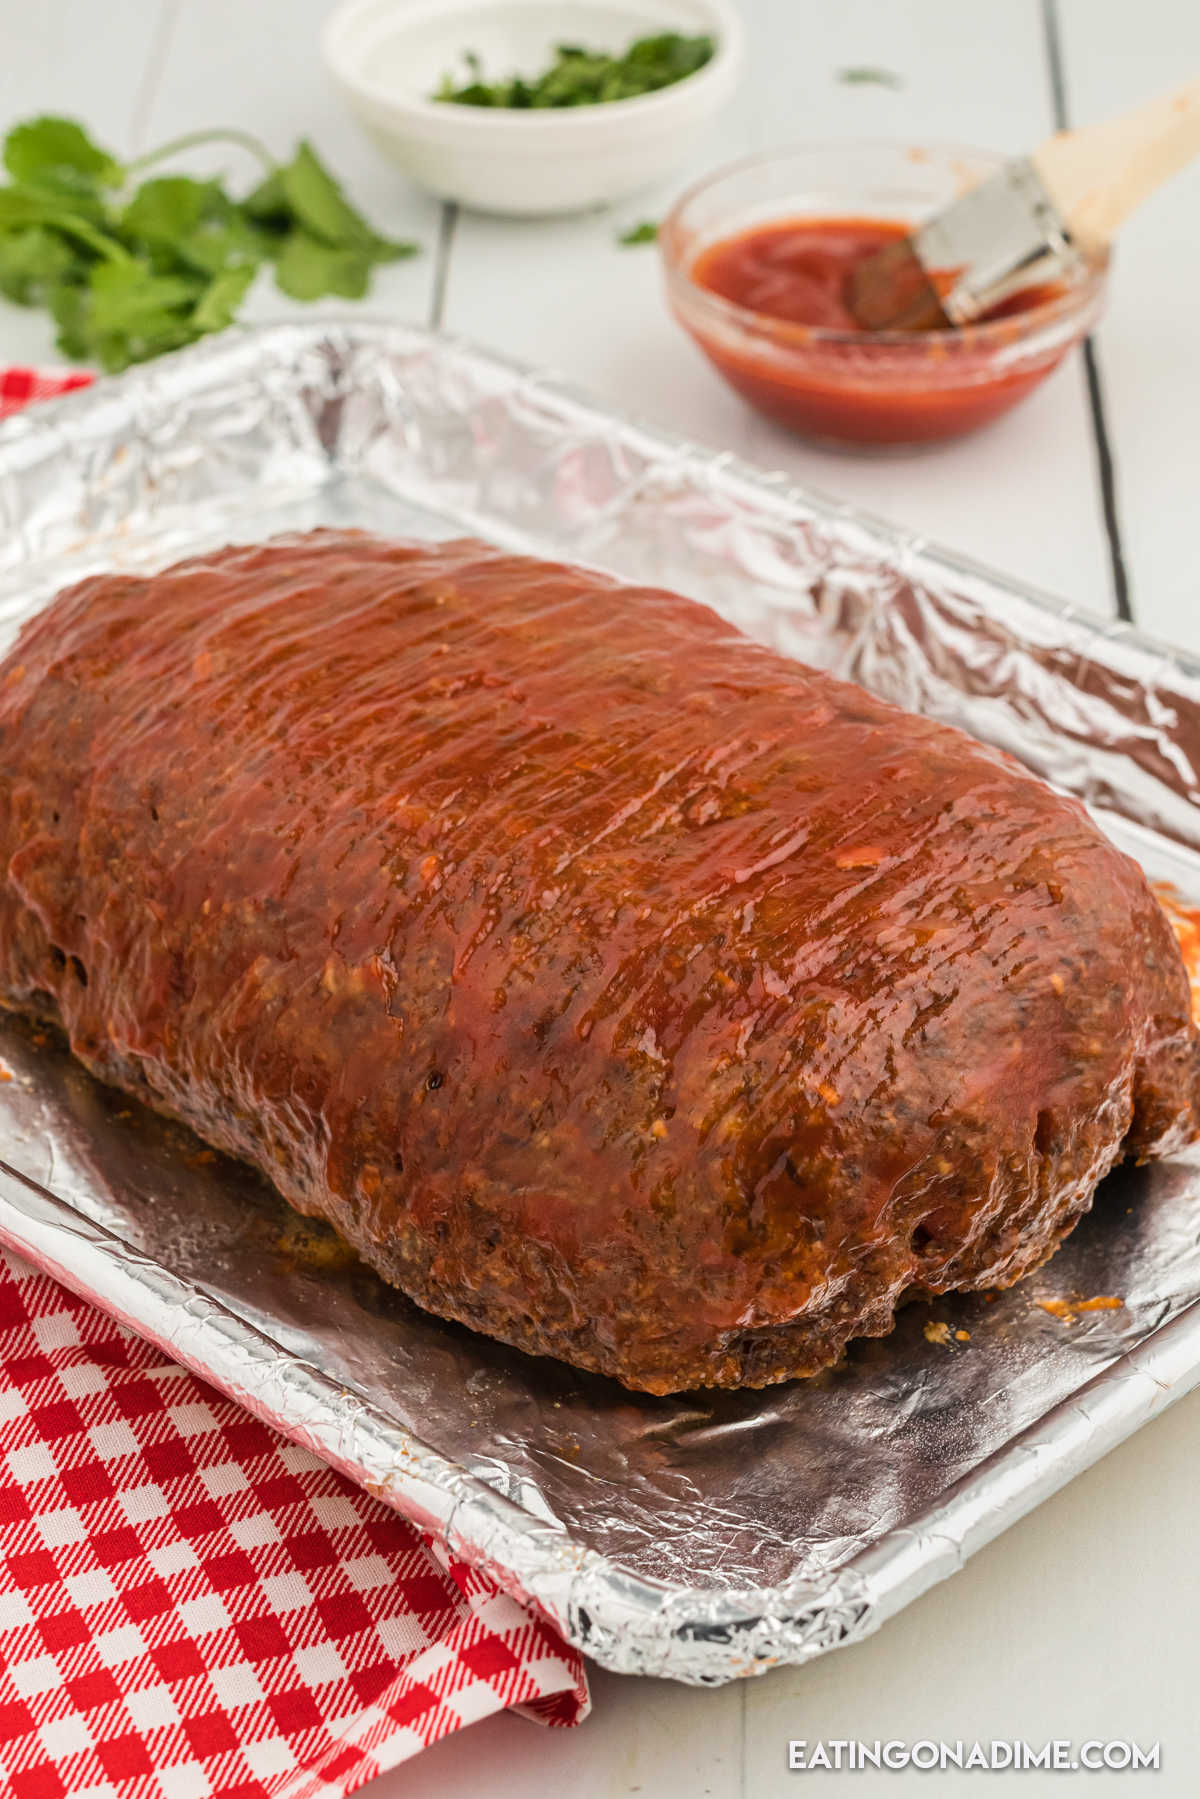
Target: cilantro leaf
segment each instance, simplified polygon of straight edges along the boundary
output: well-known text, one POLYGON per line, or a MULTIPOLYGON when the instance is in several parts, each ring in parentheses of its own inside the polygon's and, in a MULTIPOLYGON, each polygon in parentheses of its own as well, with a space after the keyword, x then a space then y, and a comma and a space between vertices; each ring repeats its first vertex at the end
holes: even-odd
POLYGON ((216 273, 197 301, 191 320, 192 325, 197 332, 203 334, 222 330, 234 322, 240 304, 258 272, 253 264, 247 264, 228 267, 216 273))
POLYGON ((253 191, 243 205, 275 259, 276 282, 283 292, 296 299, 310 300, 330 295, 357 299, 367 293, 372 266, 414 255, 419 247, 412 243, 389 240, 376 232, 347 201, 339 184, 321 162, 310 144, 302 141, 292 162, 279 168, 253 191))
POLYGON ((93 339, 86 322, 87 302, 86 292, 74 284, 63 282, 52 289, 48 297, 48 308, 57 326, 57 346, 69 360, 90 361, 96 355, 93 339))
POLYGON ((76 264, 77 258, 69 243, 56 232, 41 225, 32 225, 22 229, 0 233, 0 293, 17 304, 31 306, 43 303, 56 285, 67 277, 76 264))
POLYGON ((296 229, 288 236, 275 261, 275 278, 280 289, 292 298, 308 301, 331 295, 352 299, 362 298, 368 290, 372 262, 369 249, 362 246, 339 246, 328 244, 304 230, 296 229))
POLYGON ((230 265, 258 265, 267 251, 262 237, 216 181, 201 181, 183 175, 152 178, 140 186, 120 217, 122 232, 154 253, 160 263, 178 262, 199 272, 215 275, 230 265))
POLYGON ((346 200, 340 186, 320 161, 308 141, 300 143, 293 161, 279 170, 282 189, 294 218, 312 235, 332 245, 367 245, 374 235, 364 219, 346 200))
MULTIPOLYGON (((22 186, 0 187, 0 232, 33 224, 51 227, 95 255, 114 261, 128 260, 128 254, 111 233, 101 228, 62 196, 22 186)), ((107 223, 101 213, 102 223, 107 223)))
POLYGON ((22 185, 0 186, 0 230, 29 224, 53 222, 71 213, 69 205, 62 196, 22 185))
POLYGON ((618 244, 622 246, 635 246, 654 242, 657 238, 658 232, 658 226, 656 222, 647 220, 640 222, 623 233, 618 238, 618 244))
POLYGON ((295 221, 306 233, 332 246, 361 249, 374 261, 396 260, 415 253, 415 245, 391 241, 377 234, 362 216, 348 202, 340 185, 320 160, 308 140, 302 140, 292 161, 279 170, 280 188, 295 221))
POLYGON ((292 222, 293 216, 284 186, 281 169, 277 167, 246 197, 241 206, 243 214, 263 228, 281 233, 287 230, 292 222))
POLYGON ((110 373, 191 341, 196 335, 189 318, 197 294, 197 284, 174 277, 159 276, 133 260, 124 265, 96 264, 84 285, 61 284, 50 296, 51 309, 59 328, 59 347, 69 356, 98 362, 110 373))
POLYGON ((194 304, 198 293, 197 283, 175 276, 158 275, 135 263, 123 266, 99 265, 91 272, 88 285, 91 297, 91 317, 94 328, 103 333, 125 332, 133 334, 156 329, 166 317, 194 304))
POLYGON ((18 182, 59 191, 90 193, 119 185, 123 175, 122 164, 91 140, 78 122, 46 114, 13 127, 4 141, 3 162, 9 174, 18 182))

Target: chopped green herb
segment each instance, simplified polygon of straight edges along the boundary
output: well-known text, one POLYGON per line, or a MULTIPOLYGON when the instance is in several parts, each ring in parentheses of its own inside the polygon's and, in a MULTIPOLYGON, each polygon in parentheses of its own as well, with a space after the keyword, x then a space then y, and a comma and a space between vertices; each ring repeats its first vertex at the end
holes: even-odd
POLYGON ((870 67, 847 67, 839 70, 836 77, 841 83, 851 85, 876 85, 899 89, 904 86, 904 80, 899 74, 886 68, 870 67))
POLYGON ((658 232, 658 224, 653 221, 643 221, 632 227, 618 237, 618 243, 623 246, 634 246, 655 242, 658 232))
POLYGON ((47 308, 58 326, 58 346, 66 356, 115 370, 181 346, 231 324, 260 267, 271 263, 280 289, 307 301, 329 294, 356 299, 366 292, 375 266, 415 253, 417 245, 384 239, 353 207, 309 143, 301 142, 292 161, 278 166, 257 141, 237 131, 192 134, 125 165, 91 140, 81 126, 68 119, 41 117, 16 126, 4 141, 3 162, 11 182, 0 187, 0 294, 16 303, 47 308), (251 150, 264 167, 264 177, 250 195, 238 201, 220 180, 157 174, 134 185, 134 179, 179 149, 232 140, 251 150))
POLYGON ((716 48, 712 36, 689 36, 668 32, 635 40, 619 55, 571 44, 556 45, 552 64, 538 76, 514 75, 492 83, 485 81, 480 56, 469 50, 461 57, 471 79, 461 84, 448 73, 431 97, 438 101, 463 105, 517 109, 561 108, 629 99, 660 90, 692 75, 710 61, 716 48))

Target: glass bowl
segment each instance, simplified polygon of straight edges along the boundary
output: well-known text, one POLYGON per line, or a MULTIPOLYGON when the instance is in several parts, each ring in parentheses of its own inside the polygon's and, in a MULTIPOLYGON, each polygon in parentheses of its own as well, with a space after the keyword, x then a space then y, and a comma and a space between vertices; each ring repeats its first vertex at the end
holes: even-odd
POLYGON ((954 330, 918 333, 846 331, 801 325, 756 312, 709 291, 695 277, 696 260, 712 245, 764 224, 830 218, 880 219, 912 225, 1003 165, 1002 154, 959 146, 882 143, 805 145, 761 154, 727 166, 695 185, 677 202, 658 233, 668 299, 673 312, 724 378, 755 407, 805 437, 826 444, 881 448, 930 444, 971 432, 1005 413, 1036 387, 1091 328, 1103 307, 1108 262, 1093 262, 1064 277, 1043 301, 998 319, 954 330))

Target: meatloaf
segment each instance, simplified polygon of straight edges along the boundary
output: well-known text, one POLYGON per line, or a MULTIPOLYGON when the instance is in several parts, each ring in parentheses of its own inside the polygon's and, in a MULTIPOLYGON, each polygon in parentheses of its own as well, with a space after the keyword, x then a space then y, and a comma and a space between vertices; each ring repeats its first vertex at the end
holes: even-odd
POLYGON ((1163 1154, 1195 1135, 1199 1052, 1179 950, 1141 872, 1085 815, 1001 753, 753 643, 688 599, 464 541, 433 546, 321 531, 200 557, 149 578, 104 574, 70 589, 27 626, 0 670, 0 993, 8 1006, 60 1022, 87 1068, 260 1168, 296 1209, 327 1218, 376 1270, 431 1312, 649 1391, 764 1384, 825 1369, 854 1337, 887 1333, 903 1297, 1009 1284, 1049 1257, 1119 1159, 1163 1154))

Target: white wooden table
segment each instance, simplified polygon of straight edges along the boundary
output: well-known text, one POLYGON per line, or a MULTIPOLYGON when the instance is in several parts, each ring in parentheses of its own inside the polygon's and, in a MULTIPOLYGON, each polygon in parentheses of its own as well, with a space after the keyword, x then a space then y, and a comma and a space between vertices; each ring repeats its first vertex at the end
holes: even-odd
MULTIPOLYGON (((367 147, 326 84, 315 46, 326 0, 0 0, 0 124, 41 111, 71 112, 128 154, 189 129, 225 123, 251 127, 280 152, 310 134, 381 228, 422 239, 426 255, 383 272, 369 304, 380 314, 432 322, 564 372, 607 402, 791 473, 1108 615, 1122 609, 1147 630, 1200 651, 1200 168, 1155 199, 1128 231, 1090 364, 1076 355, 1030 403, 975 441, 919 456, 866 460, 811 451, 744 410, 665 316, 653 250, 617 249, 617 228, 660 211, 689 175, 737 154, 802 137, 922 136, 1022 149, 1066 116, 1093 117, 1200 71, 1200 8, 1191 0, 870 0, 743 0, 750 52, 741 95, 680 180, 611 216, 516 224, 444 210, 411 189, 367 147), (904 77, 901 89, 840 84, 837 69, 881 64, 904 77)), ((1197 1491, 1200 1394, 1169 1412, 866 1643, 812 1665, 710 1693, 593 1672, 594 1716, 577 1732, 548 1733, 506 1716, 478 1726, 375 1784, 371 1799, 646 1795, 765 1799, 797 1790, 786 1763, 788 1738, 1161 1739, 1160 1775, 992 1775, 1031 1799, 1052 1791, 1190 1795, 1200 1789, 1197 1491)), ((0 361, 55 360, 42 317, 0 305, 0 361)), ((963 1775, 857 1774, 855 1793, 959 1792, 963 1775)), ((278 317, 288 306, 268 289, 252 296, 248 316, 278 317)))

